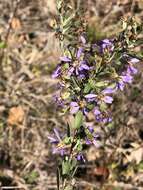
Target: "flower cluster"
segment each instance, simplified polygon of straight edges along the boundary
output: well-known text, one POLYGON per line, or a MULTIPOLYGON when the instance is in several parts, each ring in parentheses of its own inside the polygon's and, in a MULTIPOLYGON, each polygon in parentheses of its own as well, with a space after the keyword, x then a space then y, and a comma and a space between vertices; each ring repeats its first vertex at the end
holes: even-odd
MULTIPOLYGON (((111 113, 108 110, 108 106, 114 101, 113 96, 118 90, 124 91, 123 90, 127 84, 131 84, 133 80, 133 76, 137 73, 136 64, 140 61, 137 58, 129 56, 126 52, 121 52, 118 56, 117 60, 116 54, 117 44, 116 40, 112 40, 106 39, 97 44, 92 45, 87 43, 85 38, 82 35, 79 40, 80 46, 75 48, 74 52, 68 52, 68 54, 60 58, 60 62, 57 67, 52 76, 54 78, 59 78, 60 80, 59 85, 60 89, 60 93, 59 97, 56 97, 57 102, 61 105, 64 111, 69 111, 71 115, 76 115, 80 111, 86 119, 88 115, 92 113, 98 123, 106 124, 112 121, 111 113)), ((94 132, 94 128, 87 130, 88 126, 84 126, 84 139, 85 143, 93 142, 95 144, 96 135, 94 132)), ((60 151, 62 155, 66 152, 59 145, 59 141, 56 141, 58 145, 56 150, 60 151)), ((56 135, 60 141, 60 139, 56 131, 56 135)))
MULTIPOLYGON (((62 155, 67 155, 72 153, 77 159, 83 159, 82 152, 83 148, 83 144, 93 144, 98 147, 97 139, 99 138, 99 134, 97 134, 94 126, 88 126, 90 125, 83 121, 87 121, 90 115, 94 116, 96 122, 100 125, 105 126, 112 121, 112 116, 109 108, 112 104, 114 100, 114 94, 119 91, 123 91, 126 86, 132 83, 134 75, 138 72, 136 65, 140 60, 134 56, 130 52, 130 47, 133 47, 134 39, 129 41, 128 33, 130 35, 131 31, 128 31, 128 26, 117 38, 113 39, 105 39, 101 41, 94 44, 89 43, 86 38, 84 33, 80 36, 76 46, 72 47, 68 46, 63 55, 60 59, 59 63, 52 76, 54 78, 58 78, 59 82, 58 86, 60 90, 59 96, 56 96, 56 101, 62 108, 63 112, 72 115, 73 120, 70 125, 71 134, 60 137, 59 133, 55 129, 55 137, 49 137, 50 141, 57 145, 54 149, 54 153, 59 153, 62 155), (68 149, 69 145, 71 145, 70 151, 68 149)), ((132 29, 133 35, 135 33, 132 29)))

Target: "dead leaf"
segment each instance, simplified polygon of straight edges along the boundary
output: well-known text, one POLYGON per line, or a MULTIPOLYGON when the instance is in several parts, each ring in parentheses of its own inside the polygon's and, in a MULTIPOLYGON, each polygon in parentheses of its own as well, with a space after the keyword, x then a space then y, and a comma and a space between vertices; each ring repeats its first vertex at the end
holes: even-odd
POLYGON ((142 161, 143 157, 143 147, 140 147, 140 148, 133 150, 130 155, 126 155, 126 159, 127 158, 129 162, 134 161, 136 161, 137 165, 138 164, 142 161))
POLYGON ((132 125, 137 123, 137 119, 131 116, 130 116, 128 120, 127 125, 132 125))
POLYGON ((21 28, 21 23, 19 19, 17 18, 13 18, 11 24, 12 29, 16 30, 20 30, 21 28))
POLYGON ((106 167, 97 167, 99 168, 95 168, 93 172, 94 176, 97 177, 95 176, 99 177, 98 176, 102 177, 102 179, 106 180, 109 176, 109 169, 106 167))
POLYGON ((20 106, 16 107, 12 107, 9 112, 9 116, 7 121, 9 125, 17 125, 21 124, 24 118, 25 114, 25 113, 22 107, 20 106))

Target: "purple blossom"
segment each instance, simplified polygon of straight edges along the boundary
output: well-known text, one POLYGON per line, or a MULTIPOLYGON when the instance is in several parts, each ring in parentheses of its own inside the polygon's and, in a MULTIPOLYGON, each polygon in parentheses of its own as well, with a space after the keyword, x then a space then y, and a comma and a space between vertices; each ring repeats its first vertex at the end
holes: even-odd
POLYGON ((73 114, 77 113, 79 110, 79 106, 77 102, 71 102, 70 105, 70 113, 73 114))
POLYGON ((94 115, 97 116, 101 114, 101 110, 100 112, 99 108, 95 107, 94 110, 94 115))
POLYGON ((117 89, 115 88, 110 88, 109 87, 105 88, 102 92, 104 94, 110 94, 115 93, 117 89))
POLYGON ((111 116, 107 115, 108 114, 101 113, 101 114, 96 116, 96 120, 99 122, 101 122, 105 124, 106 123, 108 123, 112 121, 112 120, 111 116))
POLYGON ((48 138, 50 142, 53 146, 53 148, 52 153, 55 154, 60 154, 62 156, 66 154, 66 150, 64 146, 59 146, 62 141, 62 139, 61 138, 58 130, 54 128, 54 135, 52 136, 48 136, 48 138))
POLYGON ((48 136, 48 138, 50 141, 50 143, 59 143, 61 140, 58 130, 54 128, 54 134, 51 138, 51 136, 48 136))
POLYGON ((129 61, 133 64, 140 62, 140 60, 136 58, 131 58, 129 61))
POLYGON ((60 56, 60 60, 64 62, 71 62, 72 61, 69 57, 65 56, 61 57, 60 56))
POLYGON ((127 73, 126 75, 122 76, 121 77, 123 82, 126 83, 132 83, 132 81, 133 77, 127 73))
POLYGON ((64 107, 64 102, 59 95, 56 94, 56 96, 55 94, 53 98, 57 105, 61 107, 64 107))
POLYGON ((83 154, 79 153, 76 157, 76 158, 78 161, 82 161, 85 162, 85 158, 84 158, 83 154))
POLYGON ((61 148, 53 147, 53 149, 52 153, 55 154, 60 154, 62 156, 66 155, 67 152, 66 152, 65 148, 61 148))
POLYGON ((83 49, 84 48, 80 47, 77 52, 76 58, 77 56, 78 60, 81 56, 83 52, 83 49))
POLYGON ((56 144, 60 141, 55 137, 48 136, 49 142, 52 143, 56 143, 56 144))
POLYGON ((86 44, 86 39, 82 36, 80 36, 80 39, 83 44, 86 44))
POLYGON ((105 53, 104 52, 106 49, 110 51, 111 53, 113 51, 114 47, 114 46, 111 40, 107 39, 105 39, 101 41, 101 46, 100 44, 101 50, 100 48, 101 53, 105 53))
POLYGON ((127 72, 129 75, 133 74, 137 74, 138 70, 133 66, 132 65, 128 65, 127 72))
POLYGON ((123 91, 123 90, 125 86, 125 82, 124 84, 123 80, 119 80, 117 83, 117 84, 116 88, 122 91, 123 91))
POLYGON ((74 71, 74 67, 70 67, 70 69, 68 71, 68 76, 71 76, 74 71))
POLYGON ((111 104, 113 102, 113 98, 110 96, 104 96, 103 101, 108 104, 111 104))
POLYGON ((79 71, 86 70, 90 70, 90 67, 88 66, 86 61, 82 61, 80 62, 79 71))
POLYGON ((58 65, 54 72, 53 71, 52 78, 56 78, 60 76, 61 72, 61 65, 58 65))
POLYGON ((92 132, 93 134, 94 130, 92 126, 88 126, 88 129, 91 134, 92 132))
POLYGON ((99 142, 95 139, 92 141, 94 146, 97 148, 99 148, 100 147, 99 142))
POLYGON ((89 102, 92 101, 96 100, 97 95, 93 94, 89 94, 85 95, 85 97, 89 102))

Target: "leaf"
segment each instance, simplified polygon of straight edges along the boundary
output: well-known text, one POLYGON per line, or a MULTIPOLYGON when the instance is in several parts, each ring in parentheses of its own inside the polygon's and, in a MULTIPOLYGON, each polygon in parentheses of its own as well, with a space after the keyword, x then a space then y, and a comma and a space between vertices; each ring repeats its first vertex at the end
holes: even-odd
POLYGON ((79 129, 81 127, 83 120, 83 113, 80 111, 79 110, 75 117, 74 124, 74 128, 79 129))
POLYGON ((95 85, 97 87, 104 87, 108 85, 108 82, 104 81, 99 81, 101 82, 96 82, 95 85))
POLYGON ((73 187, 71 185, 67 185, 64 189, 65 190, 73 190, 73 187))
POLYGON ((71 169, 71 165, 69 161, 63 161, 62 164, 62 174, 64 175, 68 175, 69 174, 71 169))
POLYGON ((93 89, 96 88, 96 83, 93 79, 89 79, 88 81, 92 89, 93 87, 93 89))
POLYGON ((107 108, 107 104, 103 102, 100 104, 100 109, 101 111, 105 111, 107 108))
POLYGON ((64 139, 64 143, 67 145, 71 143, 71 137, 65 137, 64 139))
POLYGON ((87 83, 84 88, 84 92, 85 94, 89 93, 89 92, 91 89, 91 87, 89 83, 87 83))
POLYGON ((11 24, 12 29, 16 30, 20 30, 21 28, 21 23, 19 19, 17 18, 13 18, 11 24))
POLYGON ((82 151, 83 147, 81 142, 82 141, 78 140, 76 146, 75 144, 75 148, 79 151, 78 152, 82 151))
POLYGON ((5 42, 0 42, 0 49, 2 49, 6 48, 6 46, 5 42))

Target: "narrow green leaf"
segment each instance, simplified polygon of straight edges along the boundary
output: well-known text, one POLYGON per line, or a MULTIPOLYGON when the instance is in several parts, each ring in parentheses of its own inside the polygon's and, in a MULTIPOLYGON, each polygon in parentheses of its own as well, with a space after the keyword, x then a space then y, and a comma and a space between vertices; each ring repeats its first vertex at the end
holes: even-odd
POLYGON ((96 82, 95 85, 97 87, 103 87, 108 85, 108 82, 104 81, 99 81, 101 82, 96 82))
POLYGON ((6 48, 6 46, 5 42, 0 42, 0 49, 2 49, 6 48))
POLYGON ((71 169, 70 170, 70 166, 71 166, 69 161, 63 161, 62 164, 62 174, 64 175, 68 175, 69 174, 71 169))
POLYGON ((84 88, 84 92, 85 94, 89 93, 89 92, 91 89, 91 87, 89 83, 87 83, 84 88))
POLYGON ((83 113, 80 111, 79 110, 75 117, 74 128, 79 129, 81 127, 83 120, 83 113))

